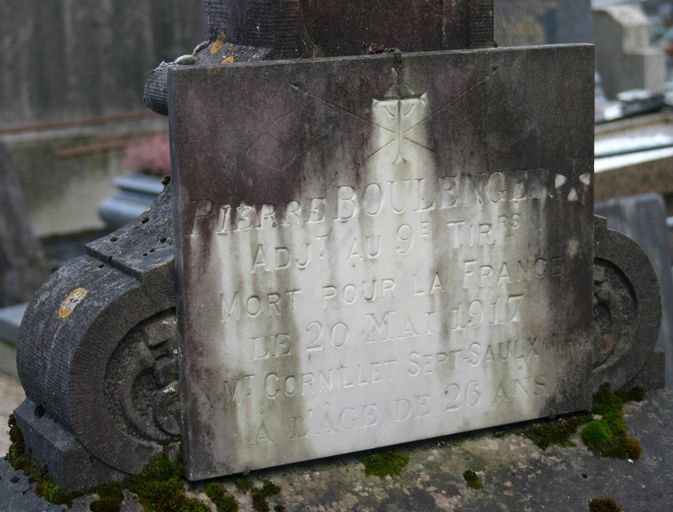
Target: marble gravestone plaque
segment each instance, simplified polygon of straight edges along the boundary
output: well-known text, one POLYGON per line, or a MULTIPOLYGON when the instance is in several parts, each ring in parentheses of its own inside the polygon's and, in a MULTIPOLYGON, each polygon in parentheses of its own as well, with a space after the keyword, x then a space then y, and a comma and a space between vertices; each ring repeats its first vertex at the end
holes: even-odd
POLYGON ((218 68, 184 67, 173 71, 169 80, 171 138, 177 194, 175 204, 185 467, 189 479, 200 479, 586 409, 590 405, 593 235, 593 49, 588 45, 568 46, 427 53, 232 65, 218 68))

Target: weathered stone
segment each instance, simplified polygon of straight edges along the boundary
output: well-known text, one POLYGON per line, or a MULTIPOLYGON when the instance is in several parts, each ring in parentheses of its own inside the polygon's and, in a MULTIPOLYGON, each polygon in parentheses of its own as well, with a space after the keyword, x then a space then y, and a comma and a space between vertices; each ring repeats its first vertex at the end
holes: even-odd
POLYGON ((93 489, 102 482, 122 481, 127 475, 101 462, 98 458, 92 457, 90 452, 68 431, 46 414, 37 414, 37 405, 27 398, 14 412, 17 424, 21 430, 30 455, 48 466, 50 475, 62 488, 77 492, 93 489))
POLYGON ((229 64, 235 62, 251 62, 269 59, 272 50, 264 48, 255 48, 227 43, 220 39, 215 38, 208 43, 198 46, 193 53, 193 61, 187 60, 188 64, 180 64, 176 62, 169 63, 163 62, 152 71, 145 86, 144 95, 144 101, 146 106, 155 112, 164 115, 168 114, 166 85, 169 69, 182 65, 212 65, 229 64))
MULTIPOLYGON (((317 57, 382 53, 389 53, 397 49, 408 51, 424 51, 448 49, 482 48, 494 46, 493 33, 493 0, 432 0, 422 3, 412 0, 390 0, 386 2, 374 2, 359 0, 212 0, 204 0, 204 25, 208 41, 195 49, 192 59, 185 60, 191 64, 210 65, 227 65, 232 63, 284 58, 317 57)), ((153 71, 145 87, 145 104, 154 111, 163 115, 167 115, 167 76, 170 69, 178 66, 178 62, 169 64, 163 63, 153 71)))
POLYGON ((457 1, 431 0, 420 2, 413 0, 390 0, 386 2, 374 2, 358 0, 205 0, 204 13, 208 36, 212 40, 223 34, 233 43, 272 49, 276 57, 326 56, 355 55, 390 48, 411 51, 489 47, 493 46, 493 0, 461 0, 457 1))
POLYGON ((17 414, 33 457, 53 469, 56 482, 70 490, 81 490, 94 481, 101 481, 106 467, 110 478, 139 472, 157 453, 177 454, 179 406, 176 402, 177 357, 172 224, 169 195, 163 194, 152 209, 134 223, 87 246, 88 255, 76 259, 61 267, 34 297, 27 310, 20 330, 17 362, 20 377, 31 404, 44 407, 50 421, 25 413, 26 407, 18 409, 17 414), (83 458, 92 459, 89 479, 77 480, 83 458))
MULTIPOLYGON (((618 254, 622 262, 620 279, 625 280, 629 283, 626 289, 629 295, 622 295, 622 302, 627 299, 629 314, 625 316, 613 313, 603 321, 610 324, 609 330, 613 333, 626 327, 631 332, 628 338, 611 335, 609 341, 613 354, 627 351, 626 347, 641 347, 653 344, 653 339, 657 339, 656 346, 659 351, 666 354, 666 382, 669 388, 673 385, 673 283, 671 279, 671 252, 664 205, 661 196, 651 194, 617 199, 596 205, 595 213, 608 218, 608 226, 626 236, 612 236, 618 242, 609 254, 599 247, 595 258, 605 257, 614 262, 618 254), (636 324, 641 332, 635 334, 636 324), (642 255, 633 254, 634 249, 642 255)), ((637 357, 626 357, 624 361, 636 371, 639 364, 637 357)), ((651 372, 659 379, 663 376, 660 372, 651 372)), ((661 353, 652 356, 661 359, 661 353)), ((606 372, 614 376, 614 371, 606 372)))
POLYGON ((592 164, 593 51, 587 46, 402 55, 174 71, 169 83, 174 172, 177 183, 176 219, 182 341, 183 440, 187 475, 197 479, 584 409, 590 404, 592 363, 591 302, 593 247, 592 164), (521 82, 517 77, 536 75, 538 80, 521 82))

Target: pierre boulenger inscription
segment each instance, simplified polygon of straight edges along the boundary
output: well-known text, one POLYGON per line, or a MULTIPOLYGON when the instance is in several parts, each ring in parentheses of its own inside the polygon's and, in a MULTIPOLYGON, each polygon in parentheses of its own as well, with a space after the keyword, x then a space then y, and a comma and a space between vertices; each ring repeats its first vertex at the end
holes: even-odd
MULTIPOLYGON (((526 167, 502 157, 497 166, 468 154, 460 161, 443 158, 433 120, 455 108, 453 99, 436 99, 432 88, 386 99, 377 93, 365 103, 369 122, 364 149, 355 163, 344 137, 327 139, 307 149, 304 159, 289 159, 287 180, 302 175, 301 182, 275 201, 216 200, 207 188, 182 194, 181 206, 194 213, 183 227, 183 279, 186 284, 183 371, 188 373, 188 409, 200 419, 187 433, 188 466, 192 477, 200 478, 397 443, 540 417, 553 411, 569 368, 586 371, 586 344, 580 341, 590 322, 572 310, 578 304, 590 305, 591 296, 573 285, 578 279, 590 281, 591 229, 576 230, 573 219, 590 218, 592 202, 591 162, 576 155, 553 155, 526 167)), ((212 159, 215 172, 232 173, 228 160, 212 159)), ((485 149, 481 140, 464 140, 459 143, 485 149)))
MULTIPOLYGON (((548 201, 579 201, 580 193, 564 199, 559 177, 544 169, 476 175, 445 176, 433 181, 418 177, 361 186, 341 185, 333 187, 325 196, 293 200, 283 205, 214 205, 206 201, 196 205, 202 216, 218 215, 216 240, 223 254, 237 253, 239 257, 235 281, 221 289, 219 308, 223 349, 228 340, 236 339, 237 367, 246 370, 219 382, 223 412, 252 408, 259 413, 241 440, 251 446, 327 436, 365 429, 388 429, 397 424, 421 425, 426 421, 450 423, 467 411, 513 406, 532 407, 548 398, 548 370, 539 364, 541 356, 551 357, 558 340, 522 328, 524 313, 533 310, 542 290, 569 277, 563 254, 550 253, 543 245, 521 253, 517 247, 531 247, 524 225, 531 222, 530 205, 540 208, 548 201), (267 421, 264 412, 272 403, 295 400, 307 403, 299 413, 267 421), (434 253, 433 239, 441 239, 447 265, 431 269, 422 256, 434 253), (345 268, 343 277, 330 273, 345 268), (394 271, 408 266, 409 272, 394 271), (435 386, 433 393, 422 391, 435 386)), ((577 249, 571 240, 566 249, 571 253, 577 249)))

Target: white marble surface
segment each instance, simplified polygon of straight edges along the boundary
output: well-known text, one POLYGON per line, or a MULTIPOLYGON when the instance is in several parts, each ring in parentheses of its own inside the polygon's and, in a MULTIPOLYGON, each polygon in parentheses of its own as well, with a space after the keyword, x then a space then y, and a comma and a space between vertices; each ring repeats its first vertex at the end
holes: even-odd
MULTIPOLYGON (((431 83, 423 88, 372 92, 354 113, 317 96, 318 85, 292 86, 311 91, 311 100, 286 99, 279 91, 278 112, 263 115, 280 120, 265 127, 265 153, 245 153, 265 174, 273 173, 270 163, 291 161, 277 178, 280 191, 270 200, 224 202, 212 191, 216 184, 196 188, 181 175, 178 192, 186 210, 178 265, 182 276, 183 388, 188 476, 197 479, 499 425, 585 407, 589 402, 592 240, 593 125, 588 115, 581 147, 558 142, 575 137, 577 129, 565 112, 560 118, 549 98, 532 108, 527 94, 504 78, 497 88, 507 100, 491 97, 477 116, 478 87, 489 80, 460 75, 452 93, 431 69, 448 69, 454 56, 447 54, 446 61, 430 67, 431 56, 409 59, 408 83, 431 83), (300 124, 317 110, 334 126, 327 140, 294 151, 290 134, 305 130, 300 124), (545 149, 533 159, 511 149, 522 138, 545 149), (537 124, 535 130, 508 124, 515 113, 537 124), (486 140, 477 138, 486 124, 491 131, 486 140)), ((223 172, 222 181, 237 179, 232 156, 221 162, 220 150, 202 153, 198 168, 187 157, 177 165, 197 181, 207 167, 223 172)), ((235 105, 223 106, 228 122, 208 129, 222 141, 240 136, 231 127, 241 123, 241 133, 255 128, 254 120, 233 121, 235 105)), ((268 67, 251 69, 246 83, 252 87, 268 67)), ((205 98, 217 81, 198 85, 205 98)), ((189 139, 188 122, 175 122, 189 139)), ((330 70, 330 79, 350 72, 330 70)), ((196 91, 184 92, 194 102, 196 91)))

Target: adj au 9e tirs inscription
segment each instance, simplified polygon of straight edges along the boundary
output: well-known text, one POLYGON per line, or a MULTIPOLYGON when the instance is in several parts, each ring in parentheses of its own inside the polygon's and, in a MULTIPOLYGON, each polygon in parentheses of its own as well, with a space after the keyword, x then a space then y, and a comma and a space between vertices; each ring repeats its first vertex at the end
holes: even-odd
POLYGON ((585 407, 589 403, 592 356, 591 326, 593 238, 592 187, 592 52, 589 46, 546 48, 363 58, 174 71, 169 82, 174 159, 177 178, 179 309, 182 325, 182 384, 187 474, 192 478, 202 478, 557 414, 585 407), (571 85, 558 79, 568 64, 576 76, 571 85), (519 76, 539 76, 536 81, 522 82, 519 76))

